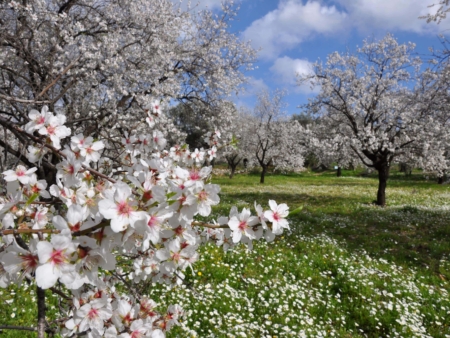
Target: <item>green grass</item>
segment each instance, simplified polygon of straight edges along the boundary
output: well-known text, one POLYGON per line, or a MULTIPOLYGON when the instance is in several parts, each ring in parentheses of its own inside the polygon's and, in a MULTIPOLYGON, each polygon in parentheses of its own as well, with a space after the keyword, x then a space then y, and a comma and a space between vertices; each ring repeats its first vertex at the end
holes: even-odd
POLYGON ((343 177, 337 178, 333 172, 280 175, 269 175, 264 185, 259 184, 258 174, 239 175, 231 180, 226 177, 215 177, 212 182, 222 185, 221 206, 213 211, 215 216, 226 214, 231 206, 253 208, 253 201, 266 205, 269 199, 287 203, 292 209, 303 205, 303 211, 291 220, 291 232, 273 244, 258 243, 251 253, 242 247, 226 254, 212 246, 205 248, 203 259, 194 267, 198 273, 188 274, 187 281, 193 287, 174 290, 152 289, 152 296, 163 302, 182 303, 189 315, 182 328, 175 329, 170 336, 231 337, 333 336, 340 337, 445 337, 450 335, 450 306, 449 295, 450 262, 450 186, 427 181, 420 172, 407 177, 399 173, 392 173, 387 190, 387 207, 381 208, 372 204, 376 195, 377 181, 373 174, 366 178, 357 173, 344 171, 343 177))
MULTIPOLYGON (((178 303, 185 309, 186 315, 180 326, 171 330, 168 337, 450 337, 450 186, 427 181, 422 173, 416 171, 410 178, 394 172, 388 182, 386 207, 382 208, 372 205, 376 195, 377 181, 375 175, 361 176, 361 172, 343 171, 343 177, 338 178, 331 172, 279 175, 267 175, 266 184, 260 185, 258 174, 238 175, 231 180, 226 177, 215 177, 212 181, 222 186, 220 207, 213 209, 213 217, 228 214, 231 206, 253 208, 253 200, 265 206, 269 199, 288 204, 292 210, 302 205, 304 210, 291 219, 291 231, 272 243, 257 242, 251 252, 240 246, 227 253, 210 244, 201 249, 202 254, 193 271, 186 270, 186 283, 174 289, 154 284, 149 290, 149 295, 162 305, 178 303)), ((13 299, 13 303, 0 307, 0 324, 19 325, 32 325, 35 314, 31 291, 11 294, 11 290, 0 290, 0 303, 13 299)), ((35 337, 31 334, 4 331, 0 337, 35 337)))

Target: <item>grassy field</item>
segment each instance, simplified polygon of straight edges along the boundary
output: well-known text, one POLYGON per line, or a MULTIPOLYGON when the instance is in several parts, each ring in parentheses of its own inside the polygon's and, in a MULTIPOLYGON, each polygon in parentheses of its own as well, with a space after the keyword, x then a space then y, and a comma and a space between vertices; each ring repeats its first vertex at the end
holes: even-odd
MULTIPOLYGON (((259 184, 259 175, 238 175, 231 180, 226 177, 215 177, 212 182, 222 185, 221 206, 213 210, 214 216, 227 214, 231 206, 253 208, 253 200, 265 206, 270 198, 287 204, 293 209, 303 205, 303 211, 291 219, 291 231, 272 243, 258 242, 251 252, 240 246, 228 253, 211 245, 202 248, 202 258, 194 267, 194 271, 188 270, 185 284, 175 289, 154 285, 149 291, 149 295, 161 304, 177 303, 183 306, 187 315, 180 325, 169 333, 170 337, 450 337, 450 186, 427 181, 420 172, 408 177, 394 173, 388 183, 386 208, 381 208, 371 204, 376 196, 377 180, 373 177, 362 177, 356 172, 344 172, 344 177, 337 178, 333 172, 295 174, 289 175, 268 175, 264 185, 259 184)), ((35 310, 30 308, 32 291, 12 294, 10 290, 0 290, 0 303, 9 305, 0 307, 0 319, 10 325, 29 322, 35 310)), ((27 337, 22 333, 14 335, 3 333, 0 337, 27 337)))

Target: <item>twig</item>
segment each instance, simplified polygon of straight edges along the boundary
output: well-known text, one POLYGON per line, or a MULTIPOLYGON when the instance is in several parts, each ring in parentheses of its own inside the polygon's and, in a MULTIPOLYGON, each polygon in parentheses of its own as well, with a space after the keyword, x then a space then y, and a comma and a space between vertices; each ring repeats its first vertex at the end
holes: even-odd
POLYGON ((200 226, 215 229, 225 228, 225 229, 230 227, 227 225, 220 225, 207 223, 198 221, 195 221, 191 223, 193 224, 191 225, 196 226, 200 226))
POLYGON ((131 286, 129 282, 124 279, 120 274, 114 272, 112 275, 121 280, 133 293, 136 298, 136 299, 138 302, 141 297, 141 296, 138 291, 137 291, 131 286))
POLYGON ((40 104, 51 103, 51 101, 47 100, 40 101, 34 100, 30 100, 22 99, 14 97, 1 94, 0 93, 0 98, 4 99, 8 101, 13 101, 21 103, 25 103, 40 104))
POLYGON ((44 94, 54 85, 55 85, 58 80, 71 68, 76 64, 81 57, 81 54, 80 56, 69 64, 57 77, 38 94, 37 97, 38 98, 40 97, 44 94))
POLYGON ((0 325, 0 330, 6 329, 7 330, 16 330, 33 331, 37 331, 37 328, 31 327, 18 326, 6 325, 0 325))
POLYGON ((57 294, 63 298, 67 300, 70 300, 71 302, 72 299, 61 291, 55 288, 56 287, 51 287, 50 289, 53 293, 57 294))
MULTIPOLYGON (((55 229, 8 229, 6 230, 0 230, 0 237, 3 236, 14 234, 45 234, 43 233, 57 234, 61 233, 61 230, 55 229)), ((96 230, 104 227, 108 225, 108 223, 106 222, 102 222, 100 223, 87 229, 82 230, 78 231, 72 232, 72 236, 81 236, 86 235, 96 230)))

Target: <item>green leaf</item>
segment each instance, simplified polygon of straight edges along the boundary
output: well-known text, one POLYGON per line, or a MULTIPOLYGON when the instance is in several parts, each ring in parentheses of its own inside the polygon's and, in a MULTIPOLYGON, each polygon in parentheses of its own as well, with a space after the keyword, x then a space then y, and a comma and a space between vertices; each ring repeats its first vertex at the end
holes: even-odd
POLYGON ((38 196, 39 198, 39 194, 38 193, 34 193, 33 196, 32 194, 28 200, 27 199, 26 206, 28 206, 33 202, 35 201, 38 196))
POLYGON ((234 136, 236 135, 232 135, 232 138, 230 142, 230 146, 231 146, 236 149, 238 148, 237 145, 238 147, 239 140, 234 136))
POLYGON ((166 196, 166 197, 168 200, 172 197, 176 195, 176 192, 169 192, 171 193, 167 193, 166 196))
POLYGON ((291 211, 290 212, 287 217, 290 217, 299 213, 300 213, 303 208, 303 206, 301 206, 291 211))

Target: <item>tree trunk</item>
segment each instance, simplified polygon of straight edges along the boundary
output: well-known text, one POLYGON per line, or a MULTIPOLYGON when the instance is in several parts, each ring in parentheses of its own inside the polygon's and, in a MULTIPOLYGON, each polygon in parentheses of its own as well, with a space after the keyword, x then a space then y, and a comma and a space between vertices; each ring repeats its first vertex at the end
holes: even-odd
POLYGON ((45 316, 46 312, 45 297, 45 290, 44 290, 39 287, 37 287, 37 303, 38 311, 37 322, 38 320, 37 327, 37 337, 40 338, 45 338, 45 331, 46 327, 45 316))
POLYGON ((230 173, 229 178, 232 179, 235 173, 235 172, 237 165, 230 165, 231 172, 230 173))
POLYGON ((443 184, 444 182, 444 176, 439 176, 438 178, 438 182, 436 183, 440 184, 443 184))
POLYGON ((262 166, 262 170, 260 179, 260 183, 263 184, 264 182, 265 175, 267 171, 267 166, 262 166))
POLYGON ((376 204, 380 206, 385 206, 386 204, 386 190, 387 182, 389 175, 389 171, 390 167, 386 164, 384 164, 377 168, 376 168, 378 172, 379 183, 377 196, 377 200, 376 204))
POLYGON ((342 168, 339 166, 338 165, 337 172, 337 177, 341 177, 342 175, 342 168))

